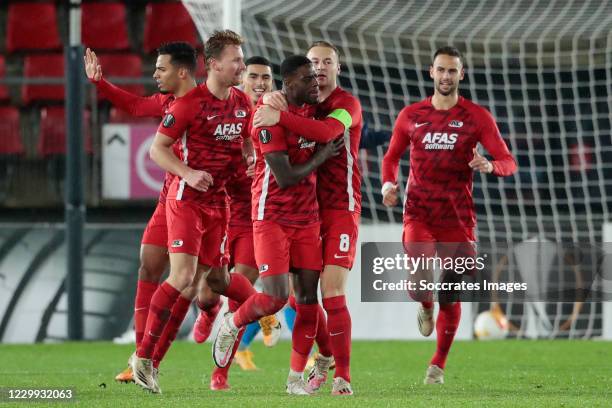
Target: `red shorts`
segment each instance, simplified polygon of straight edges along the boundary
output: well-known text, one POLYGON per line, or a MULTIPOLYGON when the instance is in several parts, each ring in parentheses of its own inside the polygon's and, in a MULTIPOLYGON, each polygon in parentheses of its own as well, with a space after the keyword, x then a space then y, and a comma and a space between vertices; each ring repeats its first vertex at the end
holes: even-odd
POLYGON ((167 244, 169 253, 184 253, 197 256, 199 264, 215 267, 219 267, 228 263, 226 254, 228 213, 228 208, 215 208, 202 206, 190 201, 176 200, 166 200, 166 215, 168 226, 168 239, 167 244))
POLYGON ((166 208, 165 203, 158 202, 158 203, 152 216, 147 224, 142 237, 141 244, 146 244, 167 248, 168 237, 168 233, 166 221, 166 208))
POLYGON ((296 268, 320 271, 322 266, 321 250, 320 227, 319 223, 298 227, 282 225, 272 221, 255 221, 253 227, 253 234, 255 254, 255 258, 259 267, 260 276, 282 275, 289 272, 291 268, 296 268))
POLYGON ((360 214, 342 210, 323 210, 321 213, 321 234, 323 249, 323 265, 336 265, 344 268, 351 269, 354 261, 358 236, 358 229, 360 218, 360 214))
POLYGON ((457 228, 433 227, 421 222, 413 220, 404 221, 402 241, 406 252, 409 256, 417 257, 421 256, 432 257, 437 254, 439 258, 454 257, 474 257, 476 254, 474 228, 455 227, 457 228))
POLYGON ((257 264, 255 258, 253 235, 253 228, 251 224, 250 226, 228 226, 228 243, 230 259, 230 265, 242 264, 257 269, 257 264))

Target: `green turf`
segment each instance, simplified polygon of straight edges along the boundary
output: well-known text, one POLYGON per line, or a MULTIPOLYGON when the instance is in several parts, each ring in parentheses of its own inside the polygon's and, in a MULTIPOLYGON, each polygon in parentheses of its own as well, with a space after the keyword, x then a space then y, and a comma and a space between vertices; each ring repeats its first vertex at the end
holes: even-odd
MULTIPOLYGON (((214 392, 207 390, 211 370, 210 346, 179 342, 174 345, 161 367, 160 383, 164 395, 151 395, 132 384, 117 384, 112 380, 117 371, 123 368, 131 350, 131 346, 119 346, 107 343, 72 343, 49 345, 0 345, 0 387, 74 387, 79 406, 114 407, 223 407, 236 406, 247 408, 262 406, 270 408, 282 406, 319 407, 323 406, 412 407, 522 406, 537 407, 612 406, 612 344, 608 342, 578 341, 501 341, 497 342, 457 342, 453 347, 446 371, 446 384, 442 386, 424 386, 422 381, 426 367, 434 347, 434 342, 353 342, 352 382, 356 396, 340 398, 330 396, 330 388, 327 384, 319 395, 311 397, 288 397, 283 390, 288 367, 289 345, 286 341, 273 349, 265 349, 259 342, 252 346, 260 370, 255 372, 232 371, 230 378, 232 390, 228 392, 214 392)), ((46 405, 56 407, 64 404, 52 403, 46 405)), ((13 407, 29 405, 11 403, 13 407)))

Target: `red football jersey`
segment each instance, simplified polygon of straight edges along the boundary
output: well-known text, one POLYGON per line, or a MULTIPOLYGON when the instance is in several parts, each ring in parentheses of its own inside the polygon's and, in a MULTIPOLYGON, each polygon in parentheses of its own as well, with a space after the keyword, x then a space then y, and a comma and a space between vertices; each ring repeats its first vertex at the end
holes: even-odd
POLYGON ((246 175, 247 166, 241 156, 232 163, 234 174, 231 179, 227 182, 226 188, 230 203, 230 219, 229 224, 232 226, 252 226, 251 211, 251 186, 253 179, 246 175))
MULTIPOLYGON (((256 172, 252 187, 252 221, 270 220, 286 225, 307 225, 318 222, 318 205, 316 195, 316 174, 313 172, 296 184, 281 190, 263 156, 268 153, 282 151, 287 152, 290 163, 294 165, 305 163, 312 157, 315 152, 316 143, 308 141, 295 133, 291 132, 277 125, 272 127, 253 128, 251 134, 257 158, 256 165, 256 172)), ((314 106, 307 106, 300 108, 290 105, 288 110, 300 116, 312 118, 315 110, 314 106)))
POLYGON ((317 171, 317 192, 319 204, 322 210, 327 209, 345 210, 360 213, 361 209, 361 175, 358 163, 358 156, 362 127, 362 112, 359 100, 350 93, 338 87, 323 102, 318 105, 317 116, 323 118, 336 115, 343 120, 350 118, 350 126, 343 132, 344 142, 344 148, 339 155, 329 158, 317 171))
POLYGON ((206 171, 213 176, 213 185, 205 192, 200 192, 188 186, 184 180, 175 177, 168 191, 168 197, 172 199, 196 201, 205 206, 218 207, 227 207, 226 182, 234 174, 234 169, 228 165, 241 155, 242 136, 248 134, 247 130, 251 112, 249 97, 241 91, 232 86, 228 100, 217 99, 204 84, 195 88, 171 105, 158 130, 161 133, 174 139, 180 139, 180 159, 188 166, 193 169, 206 171))
POLYGON ((389 148, 383 160, 383 182, 396 182, 399 161, 406 148, 410 145, 410 169, 404 208, 404 220, 417 220, 436 227, 474 227, 476 220, 472 195, 473 170, 467 165, 474 158, 473 149, 480 142, 493 157, 493 174, 500 176, 511 175, 516 169, 516 163, 501 136, 494 119, 486 109, 460 96, 458 103, 449 110, 436 110, 433 106, 430 98, 403 108, 396 121, 389 148))

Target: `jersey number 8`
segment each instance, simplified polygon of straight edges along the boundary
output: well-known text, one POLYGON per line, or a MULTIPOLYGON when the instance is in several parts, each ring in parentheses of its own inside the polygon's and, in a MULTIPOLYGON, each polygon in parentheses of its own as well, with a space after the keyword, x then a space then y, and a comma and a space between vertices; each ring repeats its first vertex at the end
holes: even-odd
POLYGON ((350 238, 348 234, 340 234, 340 238, 339 251, 344 252, 348 252, 350 247, 350 238))

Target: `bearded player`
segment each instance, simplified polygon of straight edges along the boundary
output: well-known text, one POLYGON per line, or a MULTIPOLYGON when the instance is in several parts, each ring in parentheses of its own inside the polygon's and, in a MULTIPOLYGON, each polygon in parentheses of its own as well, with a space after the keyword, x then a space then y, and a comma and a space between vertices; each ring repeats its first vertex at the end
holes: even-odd
MULTIPOLYGON (((410 146, 410 170, 405 202, 402 240, 408 253, 416 246, 420 255, 432 256, 444 249, 443 243, 459 243, 465 255, 473 256, 474 229, 476 220, 472 196, 473 170, 500 177, 508 176, 516 171, 517 165, 500 134, 494 119, 486 109, 460 96, 458 91, 459 83, 465 77, 461 53, 454 47, 446 46, 435 51, 429 75, 434 81, 434 96, 403 108, 396 121, 389 148, 383 160, 383 204, 389 208, 398 204, 398 191, 397 178, 399 161, 406 149, 410 146), (493 157, 492 162, 479 153, 476 147, 479 142, 493 157)), ((435 325, 437 333, 436 350, 427 370, 424 382, 428 384, 443 384, 445 364, 460 320, 461 308, 457 292, 439 296, 439 313, 435 325)), ((428 337, 434 330, 434 310, 433 297, 417 298, 421 303, 417 318, 420 333, 428 337)), ((444 276, 456 281, 461 275, 452 271, 444 271, 444 276)))

